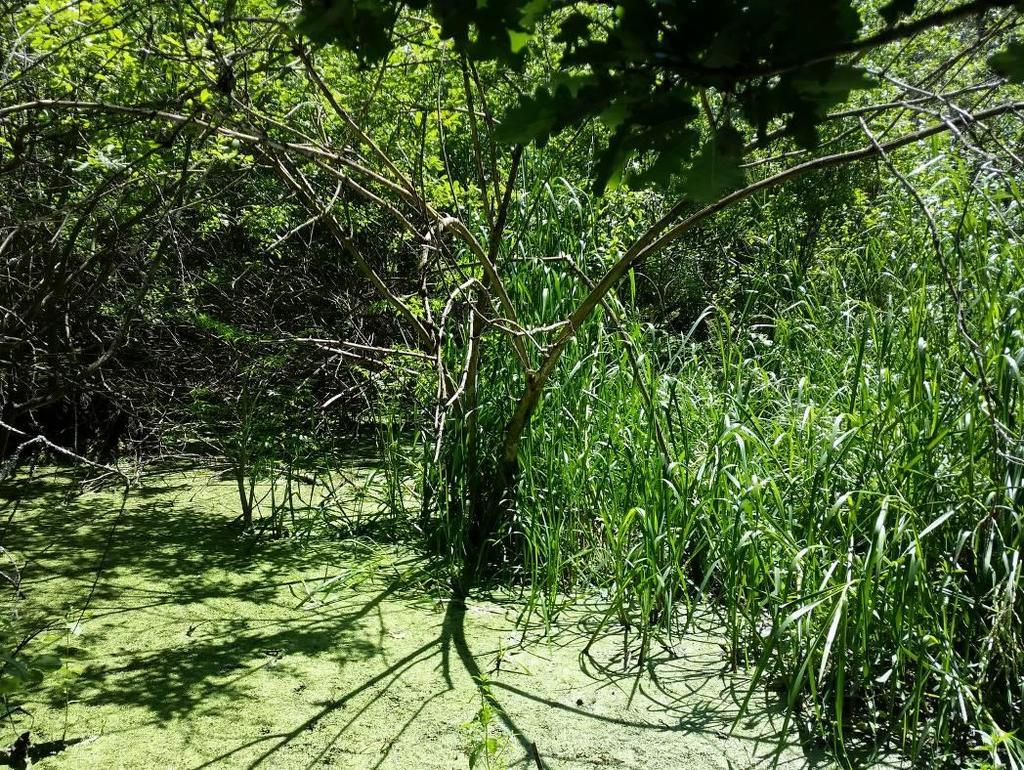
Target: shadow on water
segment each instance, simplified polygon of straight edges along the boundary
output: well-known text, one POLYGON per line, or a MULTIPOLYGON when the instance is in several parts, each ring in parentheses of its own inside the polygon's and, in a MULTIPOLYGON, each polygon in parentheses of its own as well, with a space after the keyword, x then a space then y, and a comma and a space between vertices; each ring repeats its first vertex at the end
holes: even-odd
MULTIPOLYGON (((227 518, 165 498, 133 492, 127 506, 121 507, 120 495, 86 495, 69 499, 60 483, 35 481, 18 488, 19 498, 32 501, 5 516, 0 545, 19 557, 22 593, 32 600, 19 606, 20 624, 30 632, 33 624, 52 626, 57 618, 70 624, 88 613, 91 647, 103 634, 104 621, 115 621, 117 616, 146 614, 159 626, 177 609, 226 600, 281 612, 281 618, 226 617, 197 623, 176 646, 136 650, 116 664, 87 662, 75 686, 90 703, 143 706, 162 718, 191 714, 215 693, 229 697, 254 660, 259 668, 287 655, 328 656, 340 662, 373 656, 378 650, 352 634, 359 620, 395 589, 386 587, 374 601, 352 607, 336 603, 327 610, 297 613, 289 588, 300 588, 304 581, 289 576, 352 557, 356 550, 336 542, 303 546, 291 541, 262 541, 240 537, 227 518), (116 689, 102 686, 111 677, 117 677, 116 689)), ((76 658, 84 651, 62 643, 60 656, 76 658)), ((167 492, 187 485, 165 484, 158 487, 167 492)), ((12 506, 11 488, 6 507, 12 506)))
MULTIPOLYGON (((658 710, 658 718, 606 716, 535 691, 521 681, 487 676, 479 663, 497 651, 473 651, 467 632, 467 593, 457 589, 448 596, 437 633, 392 661, 382 643, 367 641, 362 622, 392 601, 422 602, 422 574, 400 560, 359 589, 309 605, 306 581, 344 564, 366 560, 365 544, 335 540, 263 541, 241 538, 224 515, 213 514, 201 504, 181 500, 191 487, 188 481, 164 479, 132 494, 123 508, 118 495, 96 494, 69 499, 59 484, 36 480, 16 490, 24 504, 11 514, 0 509, 0 544, 23 555, 25 593, 39 595, 38 617, 87 614, 96 627, 90 645, 115 628, 123 616, 144 614, 157 628, 152 649, 137 647, 96 660, 67 644, 62 654, 83 657, 83 672, 74 685, 73 698, 85 704, 143 708, 155 721, 222 715, 248 698, 249 679, 273 667, 286 669, 297 658, 318 658, 339 664, 379 659, 387 665, 318 705, 318 710, 286 729, 246 738, 193 768, 216 767, 232 759, 250 768, 279 766, 278 755, 317 726, 333 730, 327 744, 309 756, 308 768, 319 767, 373 704, 400 687, 413 667, 437 665, 441 678, 402 724, 389 724, 392 746, 437 699, 469 678, 517 745, 523 767, 544 768, 561 758, 535 743, 535 724, 524 728, 502 700, 512 698, 521 705, 583 721, 650 732, 699 734, 725 738, 744 694, 723 680, 723 696, 719 702, 697 697, 703 683, 721 674, 721 660, 693 661, 689 668, 677 670, 656 656, 647 661, 646 677, 580 659, 581 670, 601 687, 631 687, 658 710), (186 607, 216 607, 222 602, 245 602, 243 615, 235 604, 226 614, 190 622, 186 607), (69 596, 66 585, 79 589, 69 596)), ((569 647, 589 637, 602 609, 582 607, 579 623, 553 630, 548 642, 569 647)), ((793 743, 779 732, 766 738, 777 745, 776 763, 793 743)), ((66 704, 54 693, 49 706, 58 710, 66 704)), ((806 746, 811 766, 819 762, 819 753, 806 746)), ((386 749, 374 766, 379 767, 387 757, 386 749)), ((761 743, 765 737, 737 738, 761 743)))
POLYGON ((36 763, 59 754, 69 748, 83 742, 82 738, 66 739, 29 744, 26 751, 16 750, 12 751, 12 747, 0 752, 0 766, 12 767, 18 770, 26 770, 36 763))
MULTIPOLYGON (((376 674, 325 705, 320 711, 287 732, 265 736, 241 744, 197 766, 194 770, 213 767, 239 753, 265 742, 271 743, 248 767, 274 767, 274 756, 334 712, 347 708, 352 701, 365 692, 382 685, 381 689, 375 690, 375 699, 379 699, 389 689, 400 686, 403 674, 413 667, 439 657, 445 688, 449 691, 455 688, 451 667, 453 649, 458 663, 476 684, 480 697, 488 701, 508 732, 512 735, 526 755, 534 758, 536 768, 546 768, 535 744, 529 740, 484 682, 483 673, 467 642, 465 629, 466 609, 466 594, 455 591, 447 602, 439 636, 426 642, 376 674)), ((318 767, 331 747, 338 743, 345 733, 367 709, 369 703, 352 714, 324 749, 311 758, 307 768, 318 767)), ((444 689, 427 698, 391 739, 392 744, 399 737, 434 699, 443 694, 444 689)), ((379 767, 387 757, 385 751, 374 767, 379 767)))

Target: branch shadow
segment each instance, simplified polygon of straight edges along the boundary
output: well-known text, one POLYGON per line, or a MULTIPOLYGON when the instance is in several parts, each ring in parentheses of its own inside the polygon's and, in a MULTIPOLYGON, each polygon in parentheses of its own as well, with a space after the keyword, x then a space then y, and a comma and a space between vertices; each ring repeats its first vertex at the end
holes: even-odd
MULTIPOLYGON (((617 671, 609 642, 599 658, 580 654, 579 671, 597 690, 610 687, 643 696, 651 711, 638 717, 611 716, 561 701, 502 672, 485 673, 481 662, 499 650, 474 650, 467 628, 468 591, 457 587, 447 593, 437 634, 390 661, 382 630, 375 641, 366 639, 365 622, 388 602, 422 600, 422 574, 393 563, 391 578, 376 577, 357 592, 340 592, 310 607, 294 591, 304 587, 303 576, 324 575, 324 566, 357 562, 366 555, 357 541, 248 541, 200 503, 181 500, 189 484, 162 483, 153 494, 134 494, 122 514, 109 495, 85 495, 70 499, 44 482, 27 488, 33 499, 31 510, 20 511, 4 528, 1 543, 26 554, 25 592, 39 594, 41 613, 77 611, 86 596, 97 640, 130 613, 143 613, 169 631, 149 649, 134 648, 129 655, 94 661, 82 650, 63 650, 86 662, 71 697, 94 706, 136 707, 157 721, 225 715, 226 704, 245 701, 252 677, 271 668, 287 670, 299 659, 325 659, 339 666, 380 659, 387 665, 350 686, 339 696, 316 702, 317 711, 284 729, 238 741, 193 767, 198 770, 233 760, 250 768, 281 766, 280 754, 316 727, 331 727, 331 737, 309 757, 309 768, 323 766, 333 748, 342 744, 375 701, 403 687, 412 668, 436 663, 440 679, 401 723, 391 725, 388 747, 395 744, 440 696, 457 689, 465 677, 473 682, 476 697, 487 702, 524 759, 519 763, 539 768, 560 758, 554 747, 549 756, 538 750, 536 740, 547 733, 522 711, 524 703, 595 725, 641 731, 643 735, 689 734, 720 738, 729 732, 744 691, 724 673, 722 661, 709 651, 682 661, 666 653, 649 657, 644 670, 617 671), (192 606, 211 607, 227 601, 243 601, 261 612, 200 621, 185 634, 168 635, 192 606), (707 697, 707 682, 721 678, 718 696, 707 697), (62 587, 78 587, 73 598, 62 587)), ((580 649, 592 636, 605 608, 579 603, 574 617, 545 631, 545 644, 580 649)), ((797 744, 784 731, 728 737, 752 744, 752 753, 762 754, 762 743, 776 750, 776 766, 789 761, 783 755, 797 744)), ((390 748, 365 766, 381 767, 390 748)), ((804 746, 805 759, 813 765, 821 761, 804 746)), ((758 707, 777 716, 771 703, 758 707)), ((63 706, 55 693, 49 707, 63 706)))

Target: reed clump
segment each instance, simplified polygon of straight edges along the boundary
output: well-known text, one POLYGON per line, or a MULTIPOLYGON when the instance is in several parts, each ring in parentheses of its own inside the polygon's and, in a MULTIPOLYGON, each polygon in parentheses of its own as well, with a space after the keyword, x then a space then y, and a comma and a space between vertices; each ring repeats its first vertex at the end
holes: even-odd
MULTIPOLYGON (((540 406, 522 450, 514 506, 501 523, 499 570, 530 588, 532 617, 549 618, 563 596, 576 590, 598 591, 609 600, 604 625, 632 632, 640 661, 654 639, 684 634, 697 606, 714 608, 726 629, 728 663, 751 672, 750 710, 759 684, 778 691, 794 721, 831 741, 841 755, 861 735, 929 763, 955 762, 968 751, 990 763, 1020 763, 1024 667, 1021 609, 1022 468, 1015 421, 1022 400, 1020 367, 1024 352, 1024 248, 1002 210, 1014 192, 995 180, 974 194, 952 160, 943 175, 931 176, 932 194, 942 197, 940 260, 916 204, 897 194, 850 192, 847 226, 818 236, 810 253, 798 227, 758 222, 750 256, 741 265, 724 259, 713 301, 681 334, 644 322, 642 271, 579 334, 540 406)), ((525 196, 515 250, 523 269, 506 276, 516 306, 530 309, 528 328, 551 323, 587 291, 575 267, 599 262, 621 232, 580 192, 559 184, 525 196)), ((438 490, 424 519, 453 566, 473 556, 461 551, 468 505, 491 463, 520 382, 506 345, 483 346, 477 401, 471 418, 458 417, 438 452, 426 433, 421 441, 423 482, 438 490)), ((742 217, 782 217, 754 203, 732 224, 742 232, 742 217)))

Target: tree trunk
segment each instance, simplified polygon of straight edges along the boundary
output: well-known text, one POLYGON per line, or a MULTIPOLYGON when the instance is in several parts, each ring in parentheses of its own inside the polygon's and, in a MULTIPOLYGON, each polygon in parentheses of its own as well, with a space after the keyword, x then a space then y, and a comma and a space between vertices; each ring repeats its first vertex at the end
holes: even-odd
POLYGON ((469 572, 475 576, 493 560, 496 544, 502 523, 510 517, 513 511, 519 472, 519 451, 522 438, 538 403, 543 386, 532 371, 527 374, 527 389, 505 431, 502 447, 494 467, 489 470, 489 492, 476 494, 470 513, 470 519, 466 534, 466 559, 469 572))
POLYGON ((251 528, 253 522, 252 509, 252 497, 247 493, 244 472, 240 464, 235 466, 235 475, 242 515, 243 526, 247 529, 251 528))

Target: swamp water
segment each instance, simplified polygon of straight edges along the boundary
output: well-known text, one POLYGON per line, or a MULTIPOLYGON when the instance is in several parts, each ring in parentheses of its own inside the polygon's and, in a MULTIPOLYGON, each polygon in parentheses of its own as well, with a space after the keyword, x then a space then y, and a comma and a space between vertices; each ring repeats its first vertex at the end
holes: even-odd
POLYGON ((582 601, 562 611, 549 633, 516 627, 524 602, 512 594, 477 596, 456 603, 410 550, 357 538, 256 539, 243 537, 229 525, 238 510, 235 488, 212 474, 188 471, 148 477, 125 497, 118 489, 67 497, 65 485, 50 477, 11 483, 0 495, 2 540, 20 568, 22 598, 3 593, 5 617, 17 614, 16 629, 49 627, 30 643, 32 652, 54 651, 66 664, 23 701, 24 710, 3 736, 31 729, 37 768, 413 768, 484 768, 721 768, 829 766, 803 748, 770 696, 758 692, 752 701, 753 716, 730 731, 747 683, 731 671, 717 633, 698 624, 671 652, 656 645, 642 671, 622 669, 622 633, 608 634, 584 651, 604 610, 582 601))

